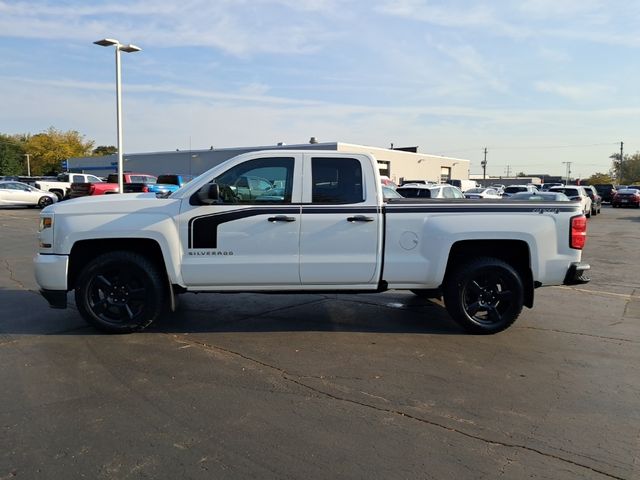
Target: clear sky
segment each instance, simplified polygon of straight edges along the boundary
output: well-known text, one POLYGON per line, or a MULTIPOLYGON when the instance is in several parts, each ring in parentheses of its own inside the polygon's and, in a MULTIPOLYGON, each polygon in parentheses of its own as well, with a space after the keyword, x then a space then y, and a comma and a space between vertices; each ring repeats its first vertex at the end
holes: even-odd
POLYGON ((126 153, 307 142, 312 135, 322 142, 333 141, 380 146, 418 146, 422 152, 470 159, 472 173, 480 173, 484 147, 488 147, 488 175, 504 175, 507 171, 564 175, 569 161, 573 177, 610 169, 609 155, 619 151, 622 140, 626 154, 640 150, 640 68, 640 2, 625 0, 161 0, 23 0, 0 0, 0 133, 36 133, 52 126, 62 130, 76 129, 100 146, 116 144, 114 49, 95 46, 92 42, 106 37, 141 46, 143 52, 122 55, 124 149, 126 153))

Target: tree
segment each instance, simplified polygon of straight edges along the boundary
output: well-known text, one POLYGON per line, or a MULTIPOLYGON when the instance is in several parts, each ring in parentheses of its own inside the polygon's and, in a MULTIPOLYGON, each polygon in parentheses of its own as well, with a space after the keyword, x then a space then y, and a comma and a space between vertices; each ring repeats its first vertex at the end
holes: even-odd
POLYGON ((94 148, 92 152, 92 155, 96 156, 100 156, 113 155, 117 153, 117 147, 113 146, 99 146, 95 148, 94 148))
POLYGON ((25 153, 23 144, 20 140, 19 136, 13 136, 2 134, 0 134, 0 175, 22 175, 27 173, 26 163, 24 155, 25 153))
POLYGON ((587 181, 589 185, 602 184, 612 184, 616 181, 608 174, 597 172, 589 177, 587 181))
POLYGON ((25 143, 25 152, 31 154, 31 170, 33 175, 40 175, 47 173, 60 171, 61 165, 61 161, 73 157, 88 156, 91 152, 95 142, 84 140, 84 136, 74 130, 70 130, 65 132, 59 131, 51 126, 47 131, 34 135, 27 135, 25 143))
POLYGON ((619 178, 620 184, 627 185, 640 183, 640 151, 632 155, 624 155, 621 167, 620 154, 616 152, 609 157, 613 160, 610 175, 617 181, 619 178), (622 176, 620 173, 622 169, 622 176))

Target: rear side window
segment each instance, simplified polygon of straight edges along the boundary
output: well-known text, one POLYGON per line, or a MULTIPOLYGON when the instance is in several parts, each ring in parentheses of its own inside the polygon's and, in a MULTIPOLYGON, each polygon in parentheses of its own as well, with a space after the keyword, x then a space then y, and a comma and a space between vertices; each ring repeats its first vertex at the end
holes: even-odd
POLYGON ((364 195, 361 164, 357 159, 351 158, 312 158, 312 202, 323 204, 344 204, 359 203, 364 201, 364 195))

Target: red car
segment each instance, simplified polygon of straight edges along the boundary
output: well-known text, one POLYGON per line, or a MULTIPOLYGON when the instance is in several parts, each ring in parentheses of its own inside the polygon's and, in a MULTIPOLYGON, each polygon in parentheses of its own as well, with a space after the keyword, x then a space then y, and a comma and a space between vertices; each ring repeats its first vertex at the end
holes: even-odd
POLYGON ((640 208, 640 190, 636 189, 629 189, 621 189, 617 191, 613 198, 611 203, 613 207, 631 207, 640 208))

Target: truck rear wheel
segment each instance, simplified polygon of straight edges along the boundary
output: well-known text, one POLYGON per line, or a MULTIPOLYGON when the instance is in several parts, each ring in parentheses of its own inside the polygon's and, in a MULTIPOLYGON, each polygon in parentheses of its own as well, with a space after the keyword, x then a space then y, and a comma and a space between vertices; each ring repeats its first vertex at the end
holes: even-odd
POLYGON ((80 313, 89 324, 107 333, 128 333, 144 329, 164 312, 166 301, 163 277, 155 264, 143 255, 126 251, 116 251, 103 254, 90 261, 83 269, 77 279, 75 291, 76 304, 80 313))
POLYGON ((444 300, 447 310, 454 320, 469 332, 477 334, 491 334, 499 332, 507 328, 517 319, 523 308, 524 290, 522 281, 518 273, 511 265, 497 258, 482 257, 461 265, 448 274, 443 288, 444 300))

